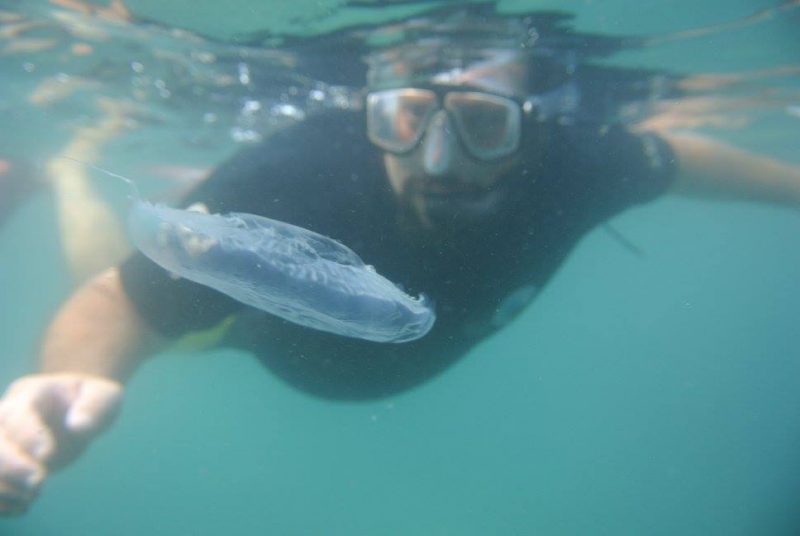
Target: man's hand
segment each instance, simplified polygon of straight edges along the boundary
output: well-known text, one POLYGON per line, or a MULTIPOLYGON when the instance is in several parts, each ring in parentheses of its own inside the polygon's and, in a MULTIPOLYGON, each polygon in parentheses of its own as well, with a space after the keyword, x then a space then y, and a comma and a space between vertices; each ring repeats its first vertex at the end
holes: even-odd
POLYGON ((15 381, 0 400, 0 515, 14 515, 23 513, 38 493, 48 473, 66 465, 80 455, 91 440, 110 424, 120 407, 123 389, 121 384, 101 377, 74 373, 58 373, 27 376, 15 381))

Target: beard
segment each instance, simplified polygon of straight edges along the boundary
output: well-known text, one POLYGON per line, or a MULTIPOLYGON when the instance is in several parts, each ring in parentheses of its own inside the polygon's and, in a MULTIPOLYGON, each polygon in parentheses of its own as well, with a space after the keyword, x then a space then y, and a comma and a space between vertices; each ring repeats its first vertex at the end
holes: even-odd
POLYGON ((411 188, 400 195, 398 216, 401 229, 412 242, 423 243, 436 243, 459 236, 479 234, 504 223, 512 214, 515 197, 509 181, 505 180, 491 188, 471 191, 441 192, 426 191, 419 188, 411 188))

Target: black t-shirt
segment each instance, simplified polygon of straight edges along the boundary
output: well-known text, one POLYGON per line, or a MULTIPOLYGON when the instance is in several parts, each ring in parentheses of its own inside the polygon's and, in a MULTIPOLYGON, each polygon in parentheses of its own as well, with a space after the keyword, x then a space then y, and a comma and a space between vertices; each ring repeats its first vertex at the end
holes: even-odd
POLYGON ((389 186, 380 151, 367 140, 363 113, 339 112, 315 117, 283 131, 262 144, 243 151, 217 169, 213 176, 185 200, 185 205, 203 201, 213 213, 242 212, 257 214, 303 227, 336 239, 351 248, 369 265, 414 296, 424 291, 436 303, 437 321, 430 333, 417 341, 400 344, 384 344, 343 337, 299 326, 241 304, 215 290, 184 280, 176 280, 141 254, 134 254, 122 267, 123 287, 148 325, 169 337, 208 328, 233 314, 237 315, 224 343, 252 351, 275 373, 297 387, 319 396, 343 399, 362 399, 386 396, 422 383, 447 367, 478 342, 512 319, 535 296, 582 236, 593 227, 630 206, 651 200, 666 190, 675 172, 670 149, 657 137, 633 135, 620 126, 575 125, 567 127, 549 126, 545 148, 537 159, 529 158, 523 142, 522 161, 504 180, 515 193, 504 214, 436 247, 414 241, 400 222, 396 200, 389 186))

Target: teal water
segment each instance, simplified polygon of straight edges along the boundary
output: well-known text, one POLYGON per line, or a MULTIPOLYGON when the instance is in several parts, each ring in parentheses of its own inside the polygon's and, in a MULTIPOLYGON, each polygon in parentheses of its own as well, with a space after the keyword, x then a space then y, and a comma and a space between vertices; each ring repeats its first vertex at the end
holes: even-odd
MULTIPOLYGON (((632 256, 600 230, 587 237, 534 305, 510 326, 436 380, 402 396, 371 404, 338 404, 310 399, 279 382, 247 355, 230 351, 161 355, 146 364, 130 385, 121 419, 78 463, 52 478, 27 517, 0 522, 0 534, 24 535, 401 534, 518 534, 791 535, 800 531, 800 329, 800 213, 771 207, 667 198, 621 215, 614 224, 647 253, 643 259, 632 256)), ((42 195, 27 203, 0 232, 0 384, 31 370, 40 331, 71 287, 61 256, 49 197, 42 195)), ((704 41, 685 42, 619 61, 656 63, 699 72, 798 63, 800 51, 786 20, 704 41)), ((561 7, 578 13, 578 28, 604 32, 659 32, 736 19, 773 2, 626 2, 524 2, 525 6, 561 7)), ((158 1, 129 3, 151 16, 199 30, 217 20, 225 32, 247 31, 256 15, 289 21, 292 12, 324 16, 336 3, 277 2, 272 5, 244 0, 226 3, 173 2, 160 13, 158 1)), ((726 135, 735 143, 798 163, 800 123, 782 119, 726 135)))

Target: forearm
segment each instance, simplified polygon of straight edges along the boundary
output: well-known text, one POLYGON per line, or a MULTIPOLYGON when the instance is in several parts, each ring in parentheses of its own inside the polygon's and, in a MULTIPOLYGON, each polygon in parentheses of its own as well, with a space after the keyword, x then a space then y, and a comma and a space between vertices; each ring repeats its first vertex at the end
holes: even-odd
POLYGON ((678 162, 678 175, 673 189, 674 193, 693 196, 721 199, 763 202, 800 208, 800 166, 792 165, 767 157, 748 152, 699 135, 661 133, 675 151, 678 162))
POLYGON ((119 410, 123 394, 122 382, 128 378, 141 360, 157 345, 157 339, 141 322, 124 293, 117 269, 109 269, 88 282, 65 303, 48 329, 43 342, 41 372, 21 378, 12 383, 0 400, 0 515, 22 513, 37 495, 48 475, 71 462, 84 451, 90 442, 112 422, 119 410))
POLYGON ((41 371, 46 373, 65 372, 84 373, 124 381, 129 377, 143 359, 162 345, 161 339, 144 325, 128 299, 122 287, 118 270, 114 268, 97 275, 80 288, 63 306, 46 332, 41 351, 41 371))

